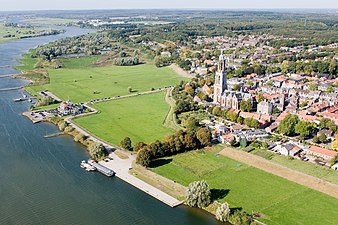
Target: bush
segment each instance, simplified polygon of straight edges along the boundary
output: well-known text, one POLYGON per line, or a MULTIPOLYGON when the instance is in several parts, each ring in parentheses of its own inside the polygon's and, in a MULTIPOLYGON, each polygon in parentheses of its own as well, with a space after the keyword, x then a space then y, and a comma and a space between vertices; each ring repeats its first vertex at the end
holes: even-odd
POLYGON ((58 127, 60 131, 64 131, 65 129, 68 125, 65 121, 61 121, 58 123, 58 127))
POLYGON ((74 129, 72 126, 67 126, 64 130, 64 132, 69 133, 75 130, 74 129))
POLYGON ((84 135, 81 133, 77 134, 74 138, 74 141, 77 142, 83 141, 85 139, 85 135, 84 135))
POLYGON ((253 222, 253 218, 251 216, 244 212, 239 210, 236 210, 234 213, 229 216, 229 222, 234 225, 249 225, 253 222))

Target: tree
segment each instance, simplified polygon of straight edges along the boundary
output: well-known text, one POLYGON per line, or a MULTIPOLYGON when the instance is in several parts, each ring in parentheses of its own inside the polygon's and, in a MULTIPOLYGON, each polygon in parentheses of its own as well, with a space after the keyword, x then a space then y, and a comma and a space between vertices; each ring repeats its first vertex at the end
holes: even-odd
POLYGON ((145 167, 148 167, 151 161, 151 154, 149 150, 145 147, 138 151, 138 153, 136 159, 136 163, 141 165, 145 167))
POLYGON ((201 208, 208 206, 211 202, 211 192, 209 188, 209 186, 206 181, 202 180, 203 181, 197 181, 190 183, 187 190, 186 199, 186 204, 192 207, 196 207, 201 208))
POLYGON ((64 121, 60 121, 58 124, 58 127, 60 131, 64 131, 65 129, 68 125, 68 123, 64 121))
POLYGON ((319 137, 317 135, 313 137, 313 142, 316 143, 320 143, 319 137))
POLYGON ((281 66, 281 70, 282 74, 287 74, 288 72, 288 61, 284 60, 281 66))
POLYGON ((240 85, 239 84, 235 84, 232 88, 233 91, 239 91, 240 89, 240 85))
POLYGON ((133 146, 134 151, 138 152, 138 151, 148 145, 143 142, 139 142, 137 143, 136 143, 134 147, 133 146))
POLYGON ((264 99, 265 99, 263 94, 261 93, 260 92, 257 96, 257 99, 258 103, 264 101, 264 99))
POLYGON ((211 141, 211 131, 210 133, 209 129, 205 128, 201 128, 197 131, 196 136, 196 137, 201 144, 203 146, 207 146, 211 144, 210 139, 211 141))
POLYGON ((305 137, 309 136, 314 131, 314 127, 312 123, 307 121, 299 121, 295 127, 294 130, 295 128, 295 133, 299 134, 300 136, 305 137))
POLYGON ((273 82, 271 81, 269 81, 265 84, 268 86, 273 86, 273 82))
POLYGON ((253 107, 253 103, 252 100, 248 99, 249 100, 242 100, 240 103, 240 109, 245 112, 249 112, 251 111, 253 107))
POLYGON ((250 225, 252 223, 252 219, 249 215, 242 211, 238 210, 237 210, 232 214, 230 215, 228 220, 231 224, 236 225, 250 225))
POLYGON ((244 120, 244 118, 240 116, 239 115, 236 121, 237 123, 242 124, 243 124, 244 120))
POLYGON ((218 207, 216 211, 216 219, 222 222, 226 222, 227 221, 230 214, 230 209, 229 204, 225 202, 225 203, 222 204, 218 206, 218 207))
POLYGON ((333 150, 338 151, 338 135, 334 138, 336 139, 332 142, 331 147, 333 150))
POLYGON ((329 129, 331 132, 336 133, 338 128, 334 121, 331 120, 326 118, 324 118, 320 121, 319 125, 319 129, 329 129))
POLYGON ((322 143, 326 143, 327 141, 327 136, 323 133, 321 133, 318 138, 318 140, 322 143))
POLYGON ((315 84, 310 84, 309 86, 309 90, 312 91, 317 91, 318 90, 318 86, 315 84))
POLYGON ((220 116, 221 114, 221 108, 218 106, 217 106, 213 108, 212 113, 213 115, 220 116))
POLYGON ((295 134, 295 126, 298 124, 299 120, 298 116, 290 114, 291 115, 286 116, 281 122, 278 128, 278 132, 285 135, 290 136, 295 134))
POLYGON ((234 122, 237 120, 238 116, 236 112, 232 111, 228 111, 226 114, 226 119, 234 122))
POLYGON ((336 59, 333 58, 330 63, 329 68, 329 72, 331 75, 335 75, 337 72, 337 63, 336 59))
POLYGON ((246 137, 242 136, 240 138, 240 145, 242 148, 247 147, 248 143, 246 137))
POLYGON ((120 146, 126 150, 130 150, 130 152, 133 148, 132 147, 132 143, 130 138, 129 137, 125 137, 120 143, 120 146))
POLYGON ((89 152, 92 158, 93 157, 96 161, 100 160, 105 157, 105 156, 109 154, 108 153, 106 149, 103 145, 104 144, 98 143, 96 143, 96 144, 92 146, 89 150, 89 152))

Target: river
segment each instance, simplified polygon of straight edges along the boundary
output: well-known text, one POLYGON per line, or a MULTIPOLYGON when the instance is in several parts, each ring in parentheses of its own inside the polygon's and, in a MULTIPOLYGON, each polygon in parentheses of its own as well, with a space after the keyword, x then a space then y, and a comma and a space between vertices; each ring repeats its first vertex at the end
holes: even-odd
MULTIPOLYGON (((13 99, 21 96, 22 90, 0 92, 0 224, 82 224, 111 224, 126 225, 133 224, 137 225, 168 224, 185 224, 202 225, 217 224, 214 217, 202 211, 181 206, 173 209, 158 201, 115 177, 109 178, 99 173, 88 173, 79 167, 80 160, 89 158, 84 146, 74 142, 70 136, 60 136, 48 139, 44 138, 44 135, 54 133, 58 131, 55 126, 47 123, 34 124, 20 114, 29 108, 30 102, 13 103, 13 99)), ((62 38, 87 33, 88 30, 72 27, 67 27, 65 33, 53 36, 48 36, 16 40, 0 44, 0 76, 19 72, 5 66, 19 65, 16 60, 30 49, 42 44, 62 38)), ((28 82, 18 79, 0 78, 0 88, 18 87, 28 82)))

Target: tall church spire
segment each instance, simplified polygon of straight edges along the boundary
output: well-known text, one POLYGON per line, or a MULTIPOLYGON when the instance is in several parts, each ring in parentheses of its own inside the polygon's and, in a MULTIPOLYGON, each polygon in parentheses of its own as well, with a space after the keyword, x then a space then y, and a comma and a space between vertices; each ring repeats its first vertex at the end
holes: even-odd
POLYGON ((221 55, 219 57, 218 68, 218 72, 224 72, 226 71, 226 67, 228 62, 229 61, 227 57, 223 54, 224 50, 222 48, 221 53, 221 55))
POLYGON ((227 91, 227 74, 226 72, 227 64, 229 61, 229 59, 223 54, 223 50, 221 50, 221 55, 219 56, 218 69, 215 75, 214 95, 214 102, 219 102, 222 94, 226 89, 227 91))

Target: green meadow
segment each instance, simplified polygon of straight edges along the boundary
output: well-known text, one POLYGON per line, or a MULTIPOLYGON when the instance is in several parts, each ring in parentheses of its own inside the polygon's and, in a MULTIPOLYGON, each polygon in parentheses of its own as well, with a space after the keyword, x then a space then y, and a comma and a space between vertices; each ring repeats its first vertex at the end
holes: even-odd
POLYGON ((72 121, 74 122, 83 128, 89 131, 96 136, 117 146, 124 137, 130 137, 134 145, 138 140, 147 143, 154 141, 158 139, 162 140, 164 136, 173 132, 172 130, 163 125, 166 116, 169 110, 169 105, 164 101, 165 93, 160 91, 159 93, 144 95, 94 104, 94 107, 99 110, 99 113, 94 115, 78 118, 72 121))
MULTIPOLYGON (((127 87, 131 87, 133 91, 141 92, 149 90, 178 84, 183 78, 169 68, 158 68, 150 64, 145 64, 127 67, 117 66, 113 66, 97 67, 92 65, 92 61, 97 60, 99 57, 82 57, 78 58, 63 58, 62 61, 65 67, 61 69, 48 69, 50 83, 40 86, 31 86, 30 90, 37 92, 44 90, 48 90, 52 92, 60 98, 64 100, 70 99, 74 102, 83 102, 107 97, 120 96, 130 94, 127 87)), ((27 59, 22 60, 26 65, 17 69, 30 70, 34 64, 34 59, 25 58, 27 59)))
POLYGON ((232 208, 241 207, 249 213, 254 212, 263 214, 264 218, 258 219, 267 224, 335 224, 338 220, 338 200, 327 195, 297 184, 279 177, 219 155, 214 152, 202 151, 193 151, 166 158, 154 163, 152 167, 152 171, 186 186, 193 181, 206 179, 218 201, 222 202, 227 201, 232 208))

